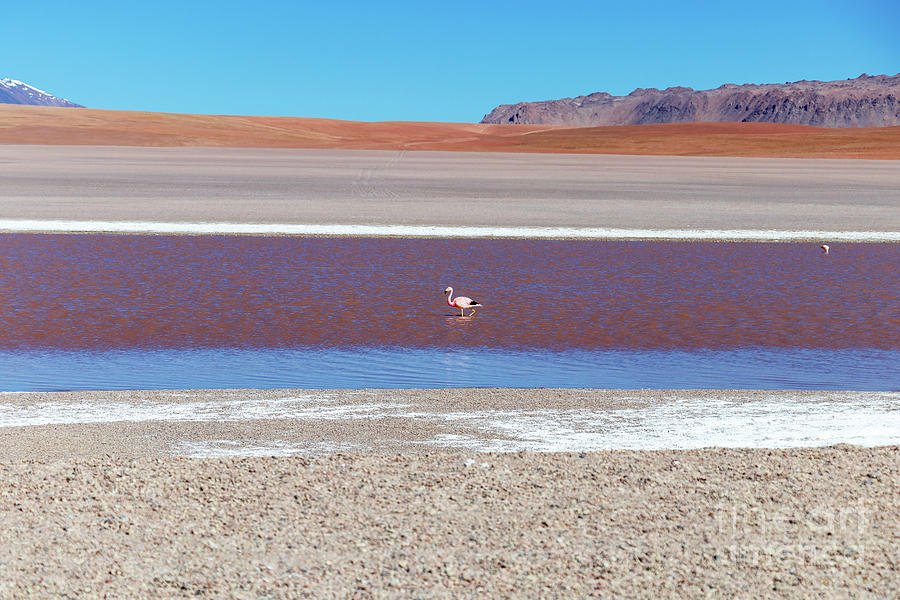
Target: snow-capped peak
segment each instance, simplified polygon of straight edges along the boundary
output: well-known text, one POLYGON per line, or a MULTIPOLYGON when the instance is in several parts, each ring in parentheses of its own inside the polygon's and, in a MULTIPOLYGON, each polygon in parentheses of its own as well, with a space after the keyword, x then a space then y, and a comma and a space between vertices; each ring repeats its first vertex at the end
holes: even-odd
POLYGON ((20 87, 24 87, 44 95, 51 96, 53 95, 49 93, 34 87, 22 81, 9 78, 0 79, 0 85, 9 88, 20 87))
POLYGON ((55 96, 47 92, 34 87, 22 81, 10 78, 0 78, 0 103, 53 106, 60 106, 75 107, 80 106, 69 101, 55 96))

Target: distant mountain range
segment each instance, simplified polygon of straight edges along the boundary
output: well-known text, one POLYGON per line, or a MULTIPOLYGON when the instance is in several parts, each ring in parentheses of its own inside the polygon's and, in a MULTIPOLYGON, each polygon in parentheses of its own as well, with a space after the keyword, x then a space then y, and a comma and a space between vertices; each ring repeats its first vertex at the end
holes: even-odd
POLYGON ((900 125, 900 74, 871 76, 864 74, 855 79, 826 82, 806 80, 782 84, 744 85, 726 84, 714 89, 697 91, 687 87, 671 87, 664 90, 638 88, 626 96, 614 96, 604 92, 557 100, 500 105, 482 119, 482 123, 505 124, 536 124, 578 126, 594 126, 689 122, 766 122, 839 128, 852 127, 875 127, 900 125))
POLYGON ((21 81, 3 77, 0 81, 0 104, 12 104, 65 107, 81 107, 81 105, 76 104, 64 99, 59 98, 53 95, 29 85, 21 81))

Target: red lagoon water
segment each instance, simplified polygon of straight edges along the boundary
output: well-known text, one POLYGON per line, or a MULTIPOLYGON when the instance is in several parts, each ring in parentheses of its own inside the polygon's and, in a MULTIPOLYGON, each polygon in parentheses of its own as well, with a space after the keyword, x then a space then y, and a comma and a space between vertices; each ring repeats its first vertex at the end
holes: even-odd
POLYGON ((452 353, 474 348, 569 350, 676 350, 753 348, 900 349, 900 244, 833 244, 827 256, 814 244, 507 240, 1 234, 0 239, 0 350, 58 349, 65 350, 240 348, 446 348, 452 353), (465 318, 445 304, 443 289, 449 285, 484 304, 473 318, 465 318))

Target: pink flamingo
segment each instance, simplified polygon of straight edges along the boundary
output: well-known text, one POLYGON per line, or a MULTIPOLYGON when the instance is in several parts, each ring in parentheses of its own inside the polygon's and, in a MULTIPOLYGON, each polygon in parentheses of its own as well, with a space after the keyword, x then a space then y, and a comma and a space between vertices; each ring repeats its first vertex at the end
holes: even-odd
POLYGON ((829 254, 829 246, 826 244, 824 244, 820 246, 824 254, 829 254))
POLYGON ((475 301, 468 297, 462 296, 457 296, 456 298, 452 298, 453 291, 453 287, 448 287, 443 291, 447 297, 447 301, 448 305, 457 308, 461 309, 461 317, 464 316, 464 309, 470 308, 471 310, 470 316, 474 315, 476 307, 482 306, 479 302, 475 301))

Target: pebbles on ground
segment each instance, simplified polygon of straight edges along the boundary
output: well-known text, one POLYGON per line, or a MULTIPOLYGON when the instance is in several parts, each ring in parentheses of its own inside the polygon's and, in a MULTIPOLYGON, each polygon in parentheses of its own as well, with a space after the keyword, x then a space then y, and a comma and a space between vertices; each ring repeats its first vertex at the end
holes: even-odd
POLYGON ((10 460, 0 463, 0 597, 226 597, 249 598, 348 597, 529 597, 566 598, 831 597, 896 598, 900 592, 900 447, 835 447, 785 450, 734 449, 546 454, 332 454, 313 457, 215 459, 94 457, 52 460, 10 460))

